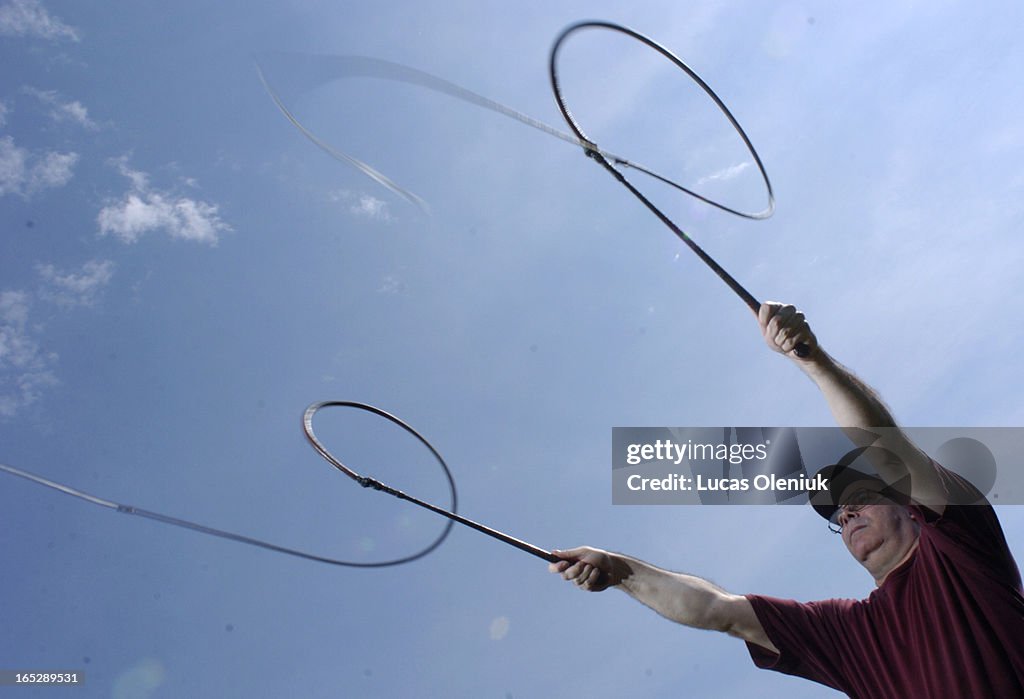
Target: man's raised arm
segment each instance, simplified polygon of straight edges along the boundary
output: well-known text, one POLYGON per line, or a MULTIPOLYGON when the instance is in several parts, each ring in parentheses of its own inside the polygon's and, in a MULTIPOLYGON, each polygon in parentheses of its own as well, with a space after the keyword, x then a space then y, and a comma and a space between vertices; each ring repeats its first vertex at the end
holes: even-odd
POLYGON ((700 577, 667 571, 631 557, 587 547, 552 552, 564 560, 550 564, 549 570, 573 582, 582 589, 590 591, 602 591, 610 587, 617 587, 669 620, 694 628, 719 631, 758 645, 774 653, 778 652, 767 636, 750 603, 745 597, 729 593, 700 577))
POLYGON ((883 449, 871 451, 876 456, 887 454, 893 458, 875 458, 872 462, 884 480, 893 484, 909 474, 911 478, 911 498, 941 514, 947 502, 945 492, 929 457, 918 448, 897 425, 890 411, 873 390, 820 347, 803 314, 792 306, 768 301, 761 305, 758 320, 764 339, 770 348, 790 358, 814 381, 823 394, 837 423, 857 446, 875 446, 883 449), (809 350, 806 357, 797 357, 795 349, 802 342, 809 350))

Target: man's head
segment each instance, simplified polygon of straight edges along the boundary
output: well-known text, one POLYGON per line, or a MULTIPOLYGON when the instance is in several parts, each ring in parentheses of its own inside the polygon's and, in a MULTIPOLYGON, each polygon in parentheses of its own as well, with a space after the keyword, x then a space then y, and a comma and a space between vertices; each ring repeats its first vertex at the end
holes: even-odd
POLYGON ((866 474, 847 465, 841 464, 827 467, 819 472, 829 482, 829 491, 812 496, 812 504, 819 513, 828 520, 833 531, 840 532, 844 543, 855 559, 871 573, 877 584, 881 584, 888 574, 907 558, 916 546, 920 530, 919 525, 908 506, 909 498, 902 494, 901 489, 890 486, 876 476, 866 474))
POLYGON ((870 572, 879 585, 890 572, 906 559, 913 550, 919 537, 920 528, 909 508, 890 499, 876 491, 856 491, 838 509, 836 518, 844 544, 853 557, 870 572))

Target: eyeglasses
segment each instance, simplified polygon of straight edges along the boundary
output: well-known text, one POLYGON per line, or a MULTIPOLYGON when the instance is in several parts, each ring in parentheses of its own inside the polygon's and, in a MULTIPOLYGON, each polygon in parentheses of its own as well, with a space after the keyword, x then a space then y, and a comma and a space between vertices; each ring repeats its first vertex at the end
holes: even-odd
POLYGON ((840 522, 840 518, 843 513, 855 513, 870 505, 879 504, 889 500, 882 492, 865 489, 859 489, 852 494, 847 500, 834 511, 829 520, 828 525, 829 530, 837 534, 842 534, 843 526, 840 522))

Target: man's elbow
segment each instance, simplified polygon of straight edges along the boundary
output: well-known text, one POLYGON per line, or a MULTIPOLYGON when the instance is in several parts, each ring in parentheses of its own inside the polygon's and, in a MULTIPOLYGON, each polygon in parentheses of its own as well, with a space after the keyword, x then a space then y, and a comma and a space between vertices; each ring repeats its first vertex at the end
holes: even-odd
POLYGON ((746 642, 755 644, 777 654, 778 650, 768 637, 755 612, 750 602, 745 596, 723 593, 709 607, 707 620, 708 624, 707 628, 722 632, 746 642))
POLYGON ((740 608, 741 602, 749 604, 742 596, 722 592, 714 595, 711 601, 706 606, 699 624, 701 628, 720 632, 736 636, 743 617, 740 608))

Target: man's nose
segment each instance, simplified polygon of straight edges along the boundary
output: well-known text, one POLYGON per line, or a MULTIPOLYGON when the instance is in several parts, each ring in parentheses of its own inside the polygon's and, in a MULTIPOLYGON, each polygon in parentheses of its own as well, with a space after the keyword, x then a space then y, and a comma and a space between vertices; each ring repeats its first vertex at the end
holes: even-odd
POLYGON ((847 523, 850 519, 858 516, 858 512, 848 510, 845 506, 841 510, 838 520, 840 527, 845 527, 847 523))

